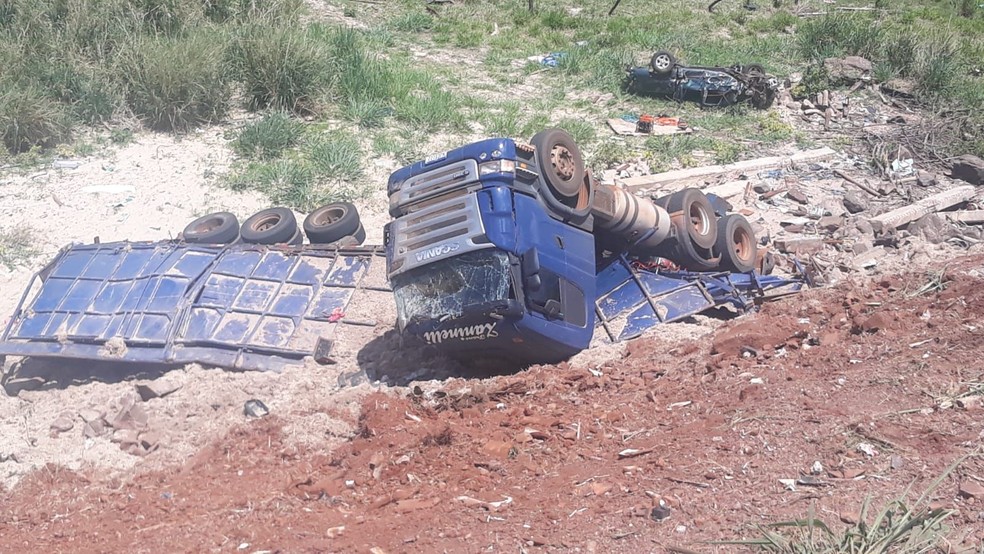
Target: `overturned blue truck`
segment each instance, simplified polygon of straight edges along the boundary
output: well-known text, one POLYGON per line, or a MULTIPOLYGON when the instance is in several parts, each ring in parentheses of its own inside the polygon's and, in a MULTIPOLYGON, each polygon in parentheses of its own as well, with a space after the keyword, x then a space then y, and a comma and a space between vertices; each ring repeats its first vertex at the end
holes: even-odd
POLYGON ((807 282, 801 271, 785 277, 771 275, 770 256, 759 248, 750 224, 740 215, 727 213, 727 204, 691 188, 653 200, 595 182, 571 136, 560 129, 547 129, 525 144, 506 138, 486 139, 424 160, 394 172, 387 183, 391 221, 385 226, 383 246, 361 246, 366 234, 352 204, 329 205, 307 216, 301 232, 290 210, 267 209, 239 225, 232 214, 210 214, 189 224, 180 240, 70 245, 35 275, 0 337, 0 357, 60 358, 166 364, 198 363, 232 369, 276 370, 303 362, 332 363, 332 344, 347 325, 375 325, 350 318, 365 294, 386 294, 396 300, 396 329, 411 342, 465 362, 499 363, 517 367, 563 361, 597 341, 626 341, 656 326, 721 306, 744 312, 763 300, 800 290, 807 282))

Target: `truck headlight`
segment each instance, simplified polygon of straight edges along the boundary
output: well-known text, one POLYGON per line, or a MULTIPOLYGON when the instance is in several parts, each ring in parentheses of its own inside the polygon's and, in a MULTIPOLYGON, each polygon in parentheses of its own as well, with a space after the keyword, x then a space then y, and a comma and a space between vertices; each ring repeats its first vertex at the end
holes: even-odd
POLYGON ((515 173, 515 161, 502 159, 483 163, 479 165, 479 176, 481 177, 492 174, 501 173, 515 173))

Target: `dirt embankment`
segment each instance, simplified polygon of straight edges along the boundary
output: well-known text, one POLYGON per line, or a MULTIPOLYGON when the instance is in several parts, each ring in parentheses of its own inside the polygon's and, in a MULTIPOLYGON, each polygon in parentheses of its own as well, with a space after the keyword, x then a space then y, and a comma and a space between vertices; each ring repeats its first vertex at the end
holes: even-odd
MULTIPOLYGON (((333 451, 289 441, 286 420, 273 415, 239 427, 180 466, 112 482, 50 466, 35 473, 4 495, 0 521, 0 550, 149 551, 164 545, 175 551, 446 551, 658 551, 677 544, 704 552, 732 548, 706 545, 710 541, 751 536, 750 525, 803 517, 813 503, 816 515, 835 528, 855 519, 867 496, 878 506, 910 489, 914 498, 960 457, 981 447, 984 380, 979 347, 984 326, 984 257, 951 262, 943 292, 913 295, 926 281, 921 273, 886 278, 861 286, 848 283, 765 306, 760 313, 729 322, 705 342, 663 342, 657 334, 630 343, 622 358, 589 370, 562 364, 484 380, 453 380, 398 396, 378 393, 365 397, 359 417, 327 405, 320 410, 355 427, 355 436, 333 451)), ((930 493, 932 502, 957 511, 949 520, 953 541, 967 545, 984 541, 981 459, 969 458, 930 493)))

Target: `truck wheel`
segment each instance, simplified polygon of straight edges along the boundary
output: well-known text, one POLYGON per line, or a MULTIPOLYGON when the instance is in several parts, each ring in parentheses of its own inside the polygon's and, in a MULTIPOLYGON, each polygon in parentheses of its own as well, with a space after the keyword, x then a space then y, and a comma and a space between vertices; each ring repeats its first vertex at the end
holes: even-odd
POLYGON ((730 270, 744 273, 754 270, 758 260, 757 245, 752 228, 746 218, 738 214, 730 214, 722 217, 718 222, 718 230, 715 251, 721 255, 720 269, 730 270))
POLYGON ((541 174, 541 180, 545 187, 539 188, 545 201, 551 209, 563 216, 584 217, 589 213, 593 191, 585 170, 583 157, 573 138, 563 129, 546 129, 536 134, 530 141, 536 152, 536 157, 541 174))
POLYGON ((666 208, 680 236, 688 236, 695 246, 706 249, 712 248, 716 243, 718 226, 713 207, 707 197, 696 188, 687 188, 671 195, 666 201, 666 208))
POLYGON ((668 51, 659 51, 652 55, 650 66, 653 72, 659 75, 664 75, 669 73, 676 64, 676 60, 672 53, 668 51))
POLYGON ((186 226, 182 233, 183 238, 185 242, 195 244, 229 244, 234 242, 239 238, 240 230, 238 220, 234 214, 227 212, 216 212, 197 218, 186 226))
POLYGON ((294 214, 288 208, 269 208, 261 211, 253 215, 244 222, 241 229, 241 236, 244 242, 258 244, 281 244, 296 240, 297 224, 294 214))
POLYGON ((327 244, 335 242, 347 236, 356 235, 361 229, 364 241, 364 230, 362 230, 361 221, 357 209, 351 202, 340 202, 327 205, 317 209, 306 217, 303 223, 304 232, 312 244, 327 244))
POLYGON ((718 269, 721 257, 716 255, 709 249, 697 248, 687 236, 683 235, 676 238, 676 245, 672 248, 673 255, 672 260, 676 263, 691 271, 713 271, 718 269))
POLYGON ((548 186, 555 194, 569 199, 578 196, 584 176, 584 167, 583 156, 572 138, 567 132, 560 129, 548 129, 538 133, 531 139, 531 143, 541 155, 542 165, 548 167, 540 167, 548 186))
POLYGON ((751 75, 755 74, 760 75, 765 75, 765 71, 763 66, 759 64, 750 64, 744 68, 744 73, 751 75))

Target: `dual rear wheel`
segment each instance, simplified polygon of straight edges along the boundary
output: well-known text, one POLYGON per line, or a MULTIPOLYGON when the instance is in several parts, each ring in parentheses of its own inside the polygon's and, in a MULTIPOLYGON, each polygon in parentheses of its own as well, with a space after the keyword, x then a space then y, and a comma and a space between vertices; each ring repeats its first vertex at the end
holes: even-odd
POLYGON ((195 244, 229 244, 239 241, 255 244, 280 244, 299 245, 303 243, 305 234, 311 244, 328 244, 337 243, 342 246, 359 245, 364 241, 366 236, 356 207, 347 201, 325 205, 309 214, 300 228, 293 212, 289 209, 280 207, 265 209, 251 216, 240 225, 235 215, 228 212, 219 212, 205 215, 193 221, 184 229, 182 236, 185 242, 195 244))

